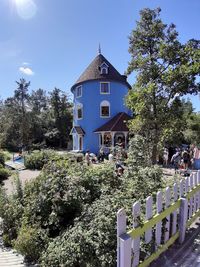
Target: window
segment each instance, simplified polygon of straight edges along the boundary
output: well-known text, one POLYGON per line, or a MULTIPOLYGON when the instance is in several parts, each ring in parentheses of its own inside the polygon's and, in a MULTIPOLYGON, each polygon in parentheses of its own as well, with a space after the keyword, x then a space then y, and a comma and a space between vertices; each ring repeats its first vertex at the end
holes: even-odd
POLYGON ((100 73, 103 74, 108 74, 108 68, 109 66, 104 62, 103 62, 100 67, 100 73))
POLYGON ((103 94, 110 94, 110 83, 108 82, 101 82, 100 85, 100 93, 103 94))
POLYGON ((83 108, 82 104, 78 104, 77 107, 77 119, 82 119, 83 117, 83 108))
POLYGON ((77 98, 82 96, 82 86, 78 86, 77 88, 76 86, 76 96, 77 98))
POLYGON ((104 118, 109 117, 110 117, 110 103, 107 101, 102 101, 100 107, 100 116, 102 117, 106 117, 104 118))

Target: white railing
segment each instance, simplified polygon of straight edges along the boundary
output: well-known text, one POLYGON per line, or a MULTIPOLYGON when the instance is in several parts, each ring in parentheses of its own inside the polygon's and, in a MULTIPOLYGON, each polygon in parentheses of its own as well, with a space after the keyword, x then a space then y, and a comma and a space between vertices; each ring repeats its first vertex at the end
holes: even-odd
POLYGON ((155 205, 153 205, 153 197, 149 196, 146 200, 146 211, 144 224, 141 221, 141 205, 139 201, 135 202, 132 207, 133 225, 133 229, 127 232, 127 219, 125 209, 120 209, 117 214, 117 267, 137 267, 135 266, 143 267, 148 266, 153 261, 158 258, 160 254, 164 252, 171 245, 178 239, 180 243, 184 243, 186 229, 200 214, 200 171, 191 174, 190 177, 183 179, 178 183, 174 183, 172 191, 168 186, 162 193, 161 191, 157 192, 155 205), (141 239, 145 245, 149 244, 154 251, 152 252, 145 253, 145 257, 141 258, 141 239), (152 212, 154 207, 157 212, 152 212))

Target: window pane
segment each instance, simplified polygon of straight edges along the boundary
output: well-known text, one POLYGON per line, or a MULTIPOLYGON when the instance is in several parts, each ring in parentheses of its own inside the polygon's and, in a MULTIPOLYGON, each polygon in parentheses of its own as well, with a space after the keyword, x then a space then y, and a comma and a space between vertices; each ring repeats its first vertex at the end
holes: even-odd
POLYGON ((78 119, 82 118, 82 108, 78 108, 77 112, 78 116, 78 119))
POLYGON ((80 86, 76 88, 76 96, 79 97, 82 95, 82 87, 80 86))
POLYGON ((101 83, 101 93, 109 93, 109 84, 107 83, 101 83))
POLYGON ((109 106, 102 106, 101 109, 101 116, 109 116, 109 106))

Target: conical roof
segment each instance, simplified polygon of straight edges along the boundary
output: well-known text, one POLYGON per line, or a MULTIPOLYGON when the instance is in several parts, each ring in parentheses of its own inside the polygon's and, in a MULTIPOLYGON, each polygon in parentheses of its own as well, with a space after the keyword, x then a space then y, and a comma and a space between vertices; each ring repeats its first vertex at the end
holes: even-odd
POLYGON ((95 58, 86 69, 79 78, 76 82, 72 87, 71 89, 72 91, 74 87, 82 83, 83 82, 93 80, 113 81, 117 81, 123 83, 124 83, 130 88, 131 88, 130 84, 127 82, 126 78, 128 78, 124 75, 121 75, 114 67, 102 54, 98 54, 95 58), (108 73, 106 74, 101 74, 100 68, 103 63, 105 63, 108 67, 108 73))

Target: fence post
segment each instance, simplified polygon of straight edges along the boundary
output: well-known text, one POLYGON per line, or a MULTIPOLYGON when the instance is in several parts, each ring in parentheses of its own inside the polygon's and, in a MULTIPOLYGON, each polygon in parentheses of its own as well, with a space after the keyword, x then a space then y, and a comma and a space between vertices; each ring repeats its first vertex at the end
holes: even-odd
POLYGON ((120 236, 120 261, 119 266, 122 267, 131 267, 131 248, 132 240, 130 236, 127 234, 125 233, 120 236))
POLYGON ((181 198, 180 212, 180 216, 179 229, 180 229, 179 242, 182 244, 183 243, 185 238, 186 226, 188 215, 188 200, 185 198, 181 198))
POLYGON ((126 213, 124 209, 120 209, 117 213, 117 267, 127 267, 131 266, 131 238, 126 233, 126 213))

